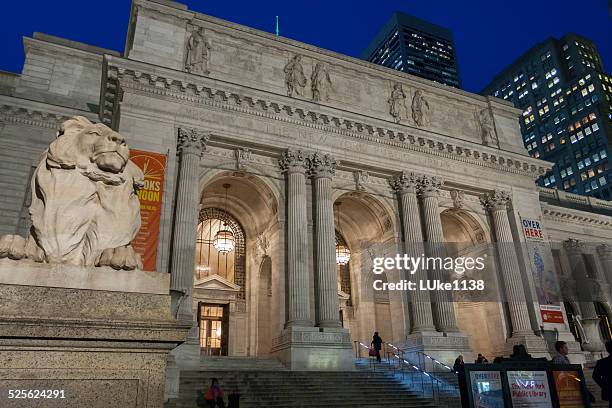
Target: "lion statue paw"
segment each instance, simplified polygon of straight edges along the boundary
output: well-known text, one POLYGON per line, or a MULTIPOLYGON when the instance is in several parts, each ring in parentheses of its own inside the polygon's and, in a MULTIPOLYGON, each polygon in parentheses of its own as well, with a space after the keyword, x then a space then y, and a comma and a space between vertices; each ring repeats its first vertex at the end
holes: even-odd
POLYGON ((135 251, 131 245, 114 248, 110 248, 103 251, 96 266, 108 266, 118 270, 128 270, 141 269, 143 268, 141 256, 135 251))
POLYGON ((44 262, 45 257, 42 249, 37 244, 33 237, 29 236, 27 239, 17 235, 5 235, 0 237, 0 258, 8 258, 13 260, 30 259, 36 262, 44 262))

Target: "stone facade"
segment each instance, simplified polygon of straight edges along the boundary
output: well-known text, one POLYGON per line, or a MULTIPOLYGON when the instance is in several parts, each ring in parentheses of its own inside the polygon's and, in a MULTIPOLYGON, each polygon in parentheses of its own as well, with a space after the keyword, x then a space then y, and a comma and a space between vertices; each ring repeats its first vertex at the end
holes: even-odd
MULTIPOLYGON (((28 231, 28 178, 62 120, 77 114, 104 123, 124 135, 132 148, 166 154, 168 159, 156 270, 169 271, 175 317, 194 322, 189 341, 175 352, 178 365, 200 358, 198 307, 203 303, 229 306, 228 352, 232 355, 274 355, 295 369, 348 369, 351 365, 351 341, 368 342, 376 329, 387 341, 449 361, 460 353, 508 354, 513 344, 524 343, 535 356, 550 354, 541 332, 557 330, 560 339, 570 341, 572 361, 581 362, 601 352, 597 314, 587 301, 575 302, 589 341, 582 346, 570 331, 567 315, 563 324, 543 323, 537 299, 536 286, 521 226, 522 218, 541 220, 555 260, 555 244, 574 238, 594 245, 612 241, 611 208, 591 198, 587 209, 553 198, 554 192, 537 189, 533 180, 550 169, 551 164, 527 156, 517 122, 521 112, 502 100, 471 94, 325 50, 197 13, 171 1, 133 0, 124 55, 40 34, 25 39, 26 61, 22 75, 0 74, 0 234, 28 231), (455 242, 466 253, 481 253, 489 243, 510 244, 490 267, 498 281, 497 290, 522 301, 461 304, 423 292, 411 298, 404 292, 375 293, 372 288, 372 258, 407 252, 424 243, 455 242), (199 212, 205 208, 222 208, 242 227, 245 239, 244 282, 202 281, 195 274, 195 246, 199 212), (342 234, 350 250, 350 295, 336 290, 333 231, 342 234), (231 184, 228 201, 223 198, 225 182, 231 184), (343 202, 339 214, 332 203, 343 202)), ((603 246, 597 254, 594 279, 609 297, 610 255, 603 246)), ((581 270, 567 265, 557 275, 580 277, 581 270)), ((405 278, 402 271, 392 270, 384 278, 391 282, 405 278)), ((609 299, 604 296, 599 303, 609 310, 609 299)))

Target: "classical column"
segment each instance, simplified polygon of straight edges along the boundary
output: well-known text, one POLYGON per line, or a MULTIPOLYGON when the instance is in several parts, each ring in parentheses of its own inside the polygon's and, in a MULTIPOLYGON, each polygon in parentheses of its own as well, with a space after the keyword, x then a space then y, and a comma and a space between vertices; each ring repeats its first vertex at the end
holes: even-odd
MULTIPOLYGON (((422 227, 417 196, 417 177, 414 173, 402 172, 390 181, 392 188, 399 196, 399 200, 402 224, 404 233, 404 252, 410 257, 417 258, 422 256, 423 252, 423 240, 422 227)), ((435 331, 429 293, 428 291, 418 290, 410 294, 410 306, 412 313, 412 333, 429 332, 435 331)), ((427 271, 423 269, 419 269, 413 275, 404 277, 414 281, 427 280, 427 271)), ((410 326, 409 316, 406 316, 406 329, 408 330, 410 326)))
POLYGON ((288 257, 287 261, 288 271, 287 275, 288 281, 288 320, 285 326, 313 326, 310 316, 309 282, 308 267, 308 230, 306 206, 307 201, 306 192, 306 183, 307 157, 303 151, 290 149, 282 154, 279 163, 282 170, 287 173, 287 221, 288 257))
MULTIPOLYGON (((422 198, 423 206, 424 223, 427 243, 427 256, 444 259, 446 256, 443 232, 439 211, 439 191, 443 182, 440 178, 433 176, 421 176, 418 181, 418 191, 422 198)), ((450 291, 439 291, 434 293, 433 299, 434 303, 434 319, 437 329, 442 332, 457 332, 458 330, 450 291)), ((442 269, 434 268, 429 275, 429 279, 439 280, 444 282, 448 281, 448 273, 442 269)))
POLYGON ((518 262, 516 250, 512 235, 507 211, 507 207, 510 200, 510 196, 507 192, 495 190, 481 196, 481 203, 491 212, 493 227, 495 234, 498 255, 503 279, 505 295, 508 303, 511 321, 513 330, 512 337, 519 335, 532 335, 533 333, 529 319, 529 315, 518 262))
POLYGON ((340 327, 339 310, 335 255, 335 233, 332 192, 332 179, 337 163, 331 155, 318 153, 314 153, 309 159, 310 170, 314 178, 315 202, 316 254, 316 297, 317 301, 316 314, 316 322, 318 327, 340 327))
POLYGON ((603 350, 603 344, 600 337, 599 330, 599 319, 593 301, 597 294, 593 293, 592 280, 588 277, 586 265, 583 256, 583 243, 575 239, 567 239, 563 244, 575 279, 577 283, 577 292, 581 317, 580 321, 582 325, 586 339, 583 344, 583 349, 588 351, 595 352, 603 350))
POLYGON ((180 128, 178 132, 177 152, 179 157, 179 163, 178 184, 175 205, 175 214, 172 247, 171 278, 171 289, 183 293, 181 297, 173 297, 173 307, 179 319, 192 320, 192 301, 193 283, 195 268, 195 251, 199 205, 199 161, 209 139, 208 135, 198 130, 180 128))
POLYGON ((603 273, 602 275, 608 285, 608 289, 607 293, 608 299, 610 296, 610 291, 609 289, 612 284, 612 246, 608 244, 599 244, 596 249, 599 256, 599 260, 600 264, 603 269, 603 273))

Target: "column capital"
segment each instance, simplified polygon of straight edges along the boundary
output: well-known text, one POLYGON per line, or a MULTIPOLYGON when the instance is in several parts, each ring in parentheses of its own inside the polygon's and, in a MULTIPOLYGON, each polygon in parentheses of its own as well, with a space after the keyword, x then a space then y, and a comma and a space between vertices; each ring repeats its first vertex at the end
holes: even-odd
POLYGON ((416 193, 418 186, 418 177, 417 173, 404 171, 389 179, 390 186, 393 190, 398 193, 416 193))
POLYGON ((502 210, 506 209, 511 200, 510 194, 508 192, 500 190, 494 190, 489 192, 485 193, 480 196, 480 201, 483 206, 488 209, 495 211, 502 210))
POLYGON ((279 160, 279 166, 283 172, 294 173, 305 173, 308 167, 308 154, 300 149, 289 149, 283 152, 279 160))
POLYGON ((596 249, 601 258, 606 259, 612 259, 612 246, 608 244, 604 243, 597 246, 596 249))
POLYGON ((332 178, 335 173, 335 169, 338 163, 332 155, 318 152, 314 152, 308 159, 310 171, 312 175, 316 178, 332 178))
POLYGON ((184 154, 192 154, 200 156, 206 149, 206 145, 210 138, 210 134, 200 130, 191 128, 178 128, 177 153, 184 154))
POLYGON ((570 238, 564 241, 563 242, 563 247, 568 251, 577 252, 581 252, 585 244, 581 241, 573 238, 570 238))
POLYGON ((441 187, 444 183, 443 179, 437 176, 422 175, 418 179, 417 191, 421 196, 425 197, 438 196, 441 187))

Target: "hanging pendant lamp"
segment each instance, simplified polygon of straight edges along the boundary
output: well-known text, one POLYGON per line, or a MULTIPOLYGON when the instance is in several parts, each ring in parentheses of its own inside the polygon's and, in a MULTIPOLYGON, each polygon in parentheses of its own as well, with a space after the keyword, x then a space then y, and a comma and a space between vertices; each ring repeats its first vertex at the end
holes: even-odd
MULTIPOLYGON (((223 225, 221 229, 215 235, 213 242, 213 246, 218 252, 222 254, 226 254, 234 250, 235 246, 235 238, 233 232, 227 227, 227 223, 223 220, 223 225)), ((223 187, 225 190, 225 201, 224 210, 227 214, 227 191, 231 184, 224 184, 223 187)))
MULTIPOLYGON (((342 266, 348 264, 350 257, 350 251, 348 247, 339 243, 336 238, 336 263, 342 266)), ((336 205, 338 209, 338 228, 340 231, 340 227, 339 220, 340 219, 339 212, 339 207, 341 203, 337 203, 336 205)))

